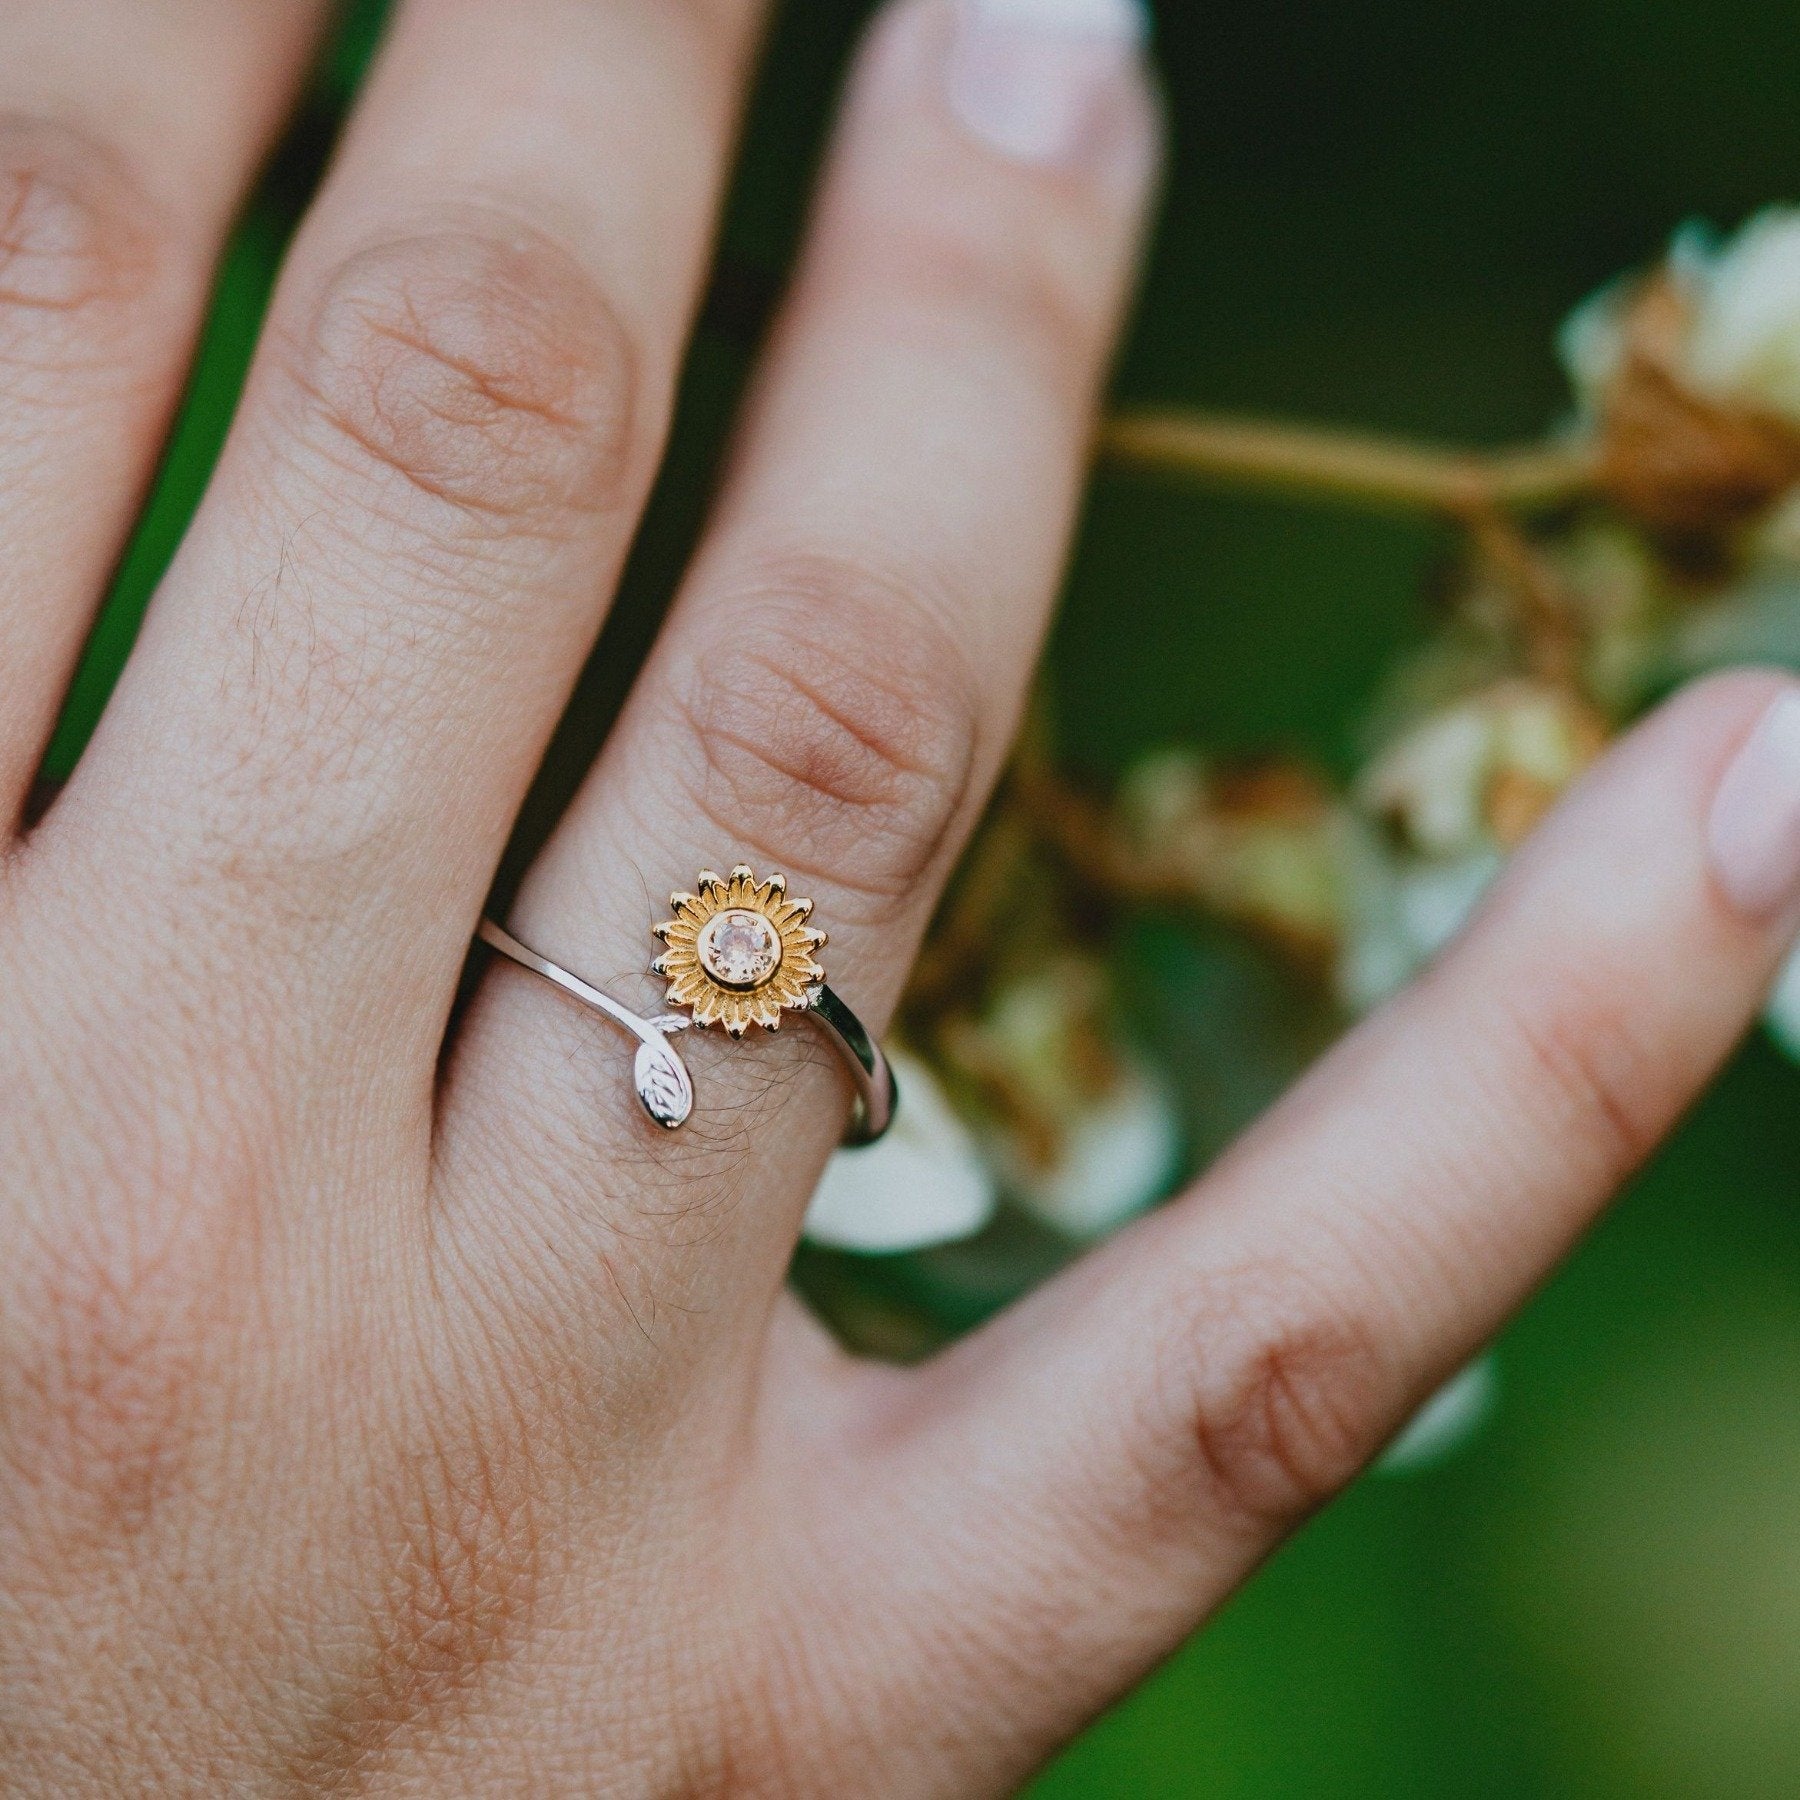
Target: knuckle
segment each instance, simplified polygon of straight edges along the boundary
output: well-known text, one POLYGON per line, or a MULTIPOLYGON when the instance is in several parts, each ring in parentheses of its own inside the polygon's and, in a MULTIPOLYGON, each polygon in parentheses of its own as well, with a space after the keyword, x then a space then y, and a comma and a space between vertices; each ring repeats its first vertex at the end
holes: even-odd
POLYGON ((1238 1272, 1184 1301, 1168 1345, 1187 1404, 1182 1410, 1197 1454, 1205 1504, 1259 1536, 1291 1528, 1352 1481, 1375 1449, 1388 1383, 1385 1359, 1368 1332, 1317 1294, 1290 1269, 1238 1272))
POLYGON ((69 126, 0 114, 0 366, 15 382, 115 363, 135 326, 139 302, 156 281, 161 266, 146 199, 114 151, 69 126))
POLYGON ((328 280, 305 332, 276 339, 281 364, 299 391, 310 437, 330 459, 374 483, 374 506, 391 515, 395 492, 407 519, 423 504, 433 529, 442 530, 444 512, 458 525, 481 530, 559 532, 580 517, 620 505, 634 460, 637 382, 635 353, 629 335, 605 296, 568 253, 544 238, 479 229, 447 229, 366 249, 350 257, 328 280))
POLYGON ((884 909, 911 893, 931 868, 968 798, 980 721, 976 684, 960 648, 909 584, 836 557, 781 563, 723 599, 676 688, 676 703, 697 760, 690 784, 701 811, 796 875, 824 877, 884 909))

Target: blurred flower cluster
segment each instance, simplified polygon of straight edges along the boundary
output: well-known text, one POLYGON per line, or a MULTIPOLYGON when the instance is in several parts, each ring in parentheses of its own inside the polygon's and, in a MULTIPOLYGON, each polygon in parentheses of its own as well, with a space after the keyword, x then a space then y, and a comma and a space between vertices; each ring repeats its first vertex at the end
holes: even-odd
MULTIPOLYGON (((1457 933, 1516 846, 1616 733, 1676 684, 1707 669, 1751 660, 1800 668, 1800 211, 1768 210, 1725 240, 1685 227, 1654 267, 1616 280, 1569 316, 1558 346, 1574 392, 1570 416, 1543 444, 1484 456, 1258 423, 1163 414, 1115 420, 1108 445, 1121 460, 1179 477, 1315 491, 1319 500, 1435 509, 1451 527, 1437 629, 1392 672, 1364 725, 1357 771, 1347 782, 1278 756, 1251 768, 1221 766, 1198 742, 1147 754, 1109 793, 1092 791, 1060 765, 1044 705, 931 935, 904 1013, 901 1121, 887 1146, 835 1160, 811 1216, 814 1241, 859 1250, 965 1245, 902 1261, 930 1275, 908 1291, 950 1314, 975 1314, 1167 1194, 1347 1022, 1400 988, 1457 933), (1169 927, 1145 980, 1143 933, 1169 927)), ((1767 1021, 1776 1039, 1800 1058, 1800 958, 1772 997, 1767 1021)))

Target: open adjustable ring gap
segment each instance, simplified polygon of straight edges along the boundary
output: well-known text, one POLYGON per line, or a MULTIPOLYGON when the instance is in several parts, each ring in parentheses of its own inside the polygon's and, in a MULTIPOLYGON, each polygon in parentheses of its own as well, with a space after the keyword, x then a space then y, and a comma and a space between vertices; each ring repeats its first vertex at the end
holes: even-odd
POLYGON ((790 1011, 815 1020, 840 1058, 855 1088, 856 1106, 843 1142, 847 1145, 873 1144, 891 1125, 896 1097, 893 1073, 879 1045, 850 1008, 826 983, 818 955, 827 938, 811 921, 812 902, 789 897, 785 879, 777 874, 759 883, 748 865, 737 865, 726 878, 703 869, 695 891, 671 895, 672 917, 653 928, 664 946, 650 970, 667 981, 667 1013, 647 1019, 533 950, 490 919, 482 919, 478 939, 629 1032, 639 1042, 634 1075, 640 1101, 655 1123, 671 1131, 685 1124, 694 1107, 693 1081, 671 1039, 687 1029, 721 1028, 735 1040, 752 1028, 776 1030, 790 1011))

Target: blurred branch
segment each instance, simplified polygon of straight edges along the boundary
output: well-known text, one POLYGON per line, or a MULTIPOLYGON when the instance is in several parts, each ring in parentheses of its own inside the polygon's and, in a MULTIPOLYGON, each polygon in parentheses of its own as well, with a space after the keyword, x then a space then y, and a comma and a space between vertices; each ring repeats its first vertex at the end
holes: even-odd
POLYGON ((1531 673, 1553 686, 1574 690, 1578 686, 1582 643, 1574 606, 1560 579, 1513 517, 1497 506, 1471 507, 1462 519, 1478 552, 1485 557, 1512 597, 1522 648, 1531 673))
POLYGON ((1104 805, 1071 785, 1058 770, 1041 733, 1027 730, 1016 745, 1008 772, 1008 792, 1026 820, 1088 890, 1112 902, 1191 907, 1205 903, 1190 882, 1133 854, 1114 828, 1104 805))
POLYGON ((1587 445, 1540 445, 1490 452, 1445 448, 1375 435, 1231 416, 1169 410, 1135 410, 1118 414, 1103 425, 1097 447, 1104 458, 1120 465, 1235 486, 1275 489, 1387 508, 1441 511, 1463 516, 1492 510, 1551 506, 1584 496, 1594 489, 1598 464, 1587 445))

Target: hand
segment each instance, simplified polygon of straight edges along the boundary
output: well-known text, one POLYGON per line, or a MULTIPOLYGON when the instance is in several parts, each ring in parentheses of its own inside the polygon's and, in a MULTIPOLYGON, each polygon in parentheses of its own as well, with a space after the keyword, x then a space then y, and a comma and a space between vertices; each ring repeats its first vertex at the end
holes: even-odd
MULTIPOLYGON (((99 733, 58 805, 0 863, 0 1777, 16 1794, 1000 1794, 1172 1647, 1518 1303, 1729 1051, 1796 925, 1800 816, 1794 701, 1774 676, 1731 677, 1681 698, 1602 763, 1518 860, 1480 920, 1424 981, 1340 1047, 1193 1192, 955 1351, 914 1373, 860 1366, 836 1351, 782 1289, 802 1210, 847 1107, 841 1074, 800 1034, 684 1038, 701 1103, 681 1134, 658 1135, 637 1109, 611 1028, 508 964, 492 964, 445 1046, 465 952, 522 796, 604 611, 658 458, 760 8, 747 0, 411 0, 290 262, 228 451, 99 733)), ((706 542, 610 744, 531 876, 512 920, 526 941, 656 1011, 647 933, 663 893, 740 854, 817 898, 835 986, 879 1025, 1012 734, 1078 502, 1088 432, 1154 169, 1156 124, 1123 6, 902 0, 862 57, 811 234, 706 542)), ((0 799, 17 816, 92 608, 156 453, 223 229, 319 23, 315 0, 12 0, 0 25, 0 799)))

